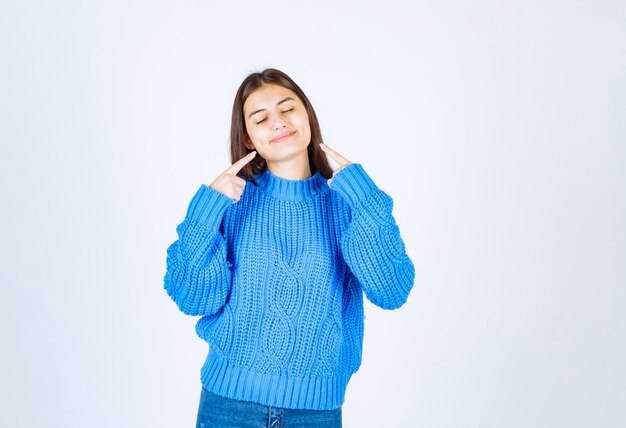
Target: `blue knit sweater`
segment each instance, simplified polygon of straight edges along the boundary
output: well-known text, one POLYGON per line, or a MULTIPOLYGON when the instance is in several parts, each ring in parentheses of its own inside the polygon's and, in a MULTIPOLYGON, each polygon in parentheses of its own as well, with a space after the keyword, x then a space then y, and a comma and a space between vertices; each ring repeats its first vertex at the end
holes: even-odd
POLYGON ((178 239, 167 249, 167 270, 164 280, 165 289, 184 314, 202 316, 196 324, 196 333, 210 344, 207 358, 201 370, 201 382, 207 390, 226 397, 285 408, 332 409, 343 405, 347 382, 361 364, 363 332, 363 292, 372 303, 386 309, 396 309, 405 302, 413 284, 415 272, 392 214, 392 199, 375 185, 360 164, 352 164, 337 172, 329 187, 325 178, 318 173, 305 180, 289 180, 274 175, 268 170, 255 176, 258 186, 248 182, 238 203, 203 184, 190 202, 184 221, 177 227, 178 239))

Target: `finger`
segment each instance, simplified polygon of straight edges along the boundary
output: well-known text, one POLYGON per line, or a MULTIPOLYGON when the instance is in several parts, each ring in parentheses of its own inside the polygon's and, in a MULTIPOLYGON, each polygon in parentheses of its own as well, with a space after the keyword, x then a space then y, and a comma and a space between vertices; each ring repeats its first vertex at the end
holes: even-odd
POLYGON ((245 180, 241 178, 236 176, 235 185, 242 189, 244 188, 246 184, 246 180, 245 180))
POLYGON ((350 161, 346 158, 337 152, 326 145, 324 144, 320 144, 320 148, 326 153, 334 160, 342 166, 344 166, 350 163, 350 161))
POLYGON ((224 171, 225 173, 229 173, 235 175, 247 164, 255 157, 257 153, 256 151, 253 151, 237 161, 224 171))

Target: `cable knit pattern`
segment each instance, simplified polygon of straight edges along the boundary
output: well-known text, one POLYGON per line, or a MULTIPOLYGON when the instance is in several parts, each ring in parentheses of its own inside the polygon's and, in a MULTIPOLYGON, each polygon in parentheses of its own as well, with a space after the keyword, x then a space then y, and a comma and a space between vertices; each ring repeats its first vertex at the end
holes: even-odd
POLYGON ((351 164, 336 173, 329 188, 326 179, 317 173, 307 180, 289 180, 275 176, 268 170, 256 176, 257 186, 248 182, 238 203, 203 184, 191 200, 184 221, 177 227, 178 239, 167 249, 167 271, 164 278, 164 287, 183 313, 202 316, 196 324, 196 333, 211 346, 200 379, 207 390, 220 395, 282 408, 333 409, 343 404, 347 382, 360 365, 363 339, 363 292, 372 303, 386 309, 398 308, 406 301, 413 284, 415 272, 392 214, 393 200, 375 185, 360 164, 351 164))

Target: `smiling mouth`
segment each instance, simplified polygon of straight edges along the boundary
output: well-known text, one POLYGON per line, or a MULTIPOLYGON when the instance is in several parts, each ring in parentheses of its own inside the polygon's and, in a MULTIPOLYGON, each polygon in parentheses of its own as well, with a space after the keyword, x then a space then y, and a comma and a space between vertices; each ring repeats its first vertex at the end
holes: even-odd
POLYGON ((274 142, 280 142, 285 140, 293 136, 296 132, 294 130, 293 132, 287 133, 275 138, 270 141, 274 142))

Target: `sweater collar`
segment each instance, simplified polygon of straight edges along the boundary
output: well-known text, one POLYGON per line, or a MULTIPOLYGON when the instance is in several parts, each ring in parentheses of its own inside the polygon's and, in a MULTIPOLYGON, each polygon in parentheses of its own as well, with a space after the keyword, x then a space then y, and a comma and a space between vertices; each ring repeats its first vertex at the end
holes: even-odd
POLYGON ((311 178, 299 180, 293 180, 280 177, 275 175, 267 168, 263 173, 254 176, 259 187, 266 193, 280 199, 295 201, 299 201, 308 199, 328 188, 327 180, 319 172, 315 172, 311 178))

